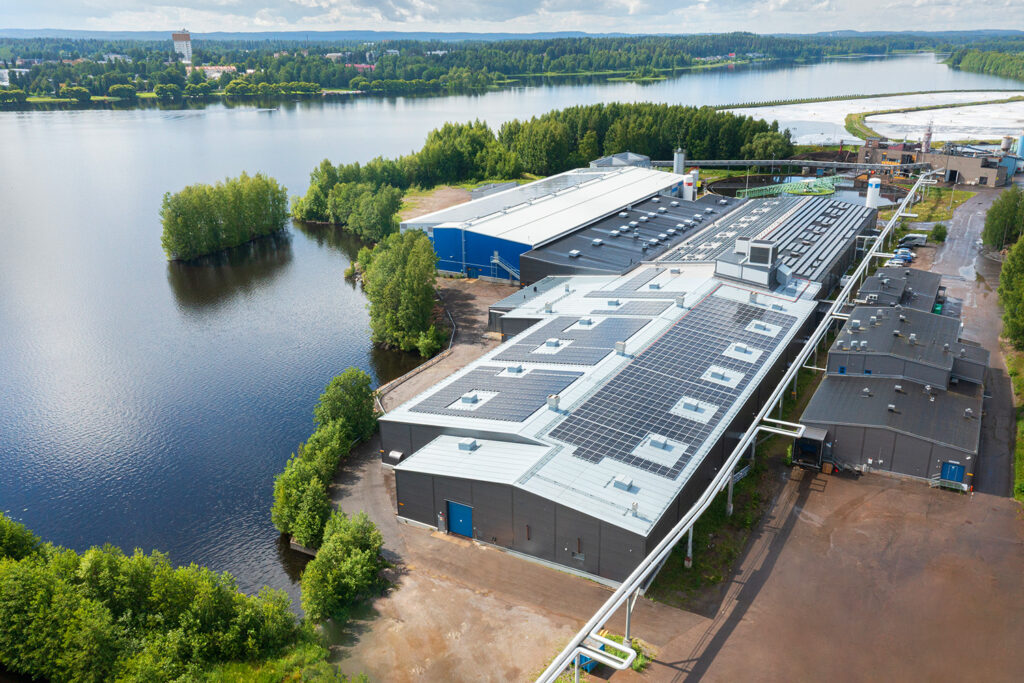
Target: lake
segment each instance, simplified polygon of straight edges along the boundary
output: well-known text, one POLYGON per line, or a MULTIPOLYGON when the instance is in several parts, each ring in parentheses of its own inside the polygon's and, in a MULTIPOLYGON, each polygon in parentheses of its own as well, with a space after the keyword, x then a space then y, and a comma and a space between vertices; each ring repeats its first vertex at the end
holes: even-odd
POLYGON ((1021 87, 1008 79, 951 71, 929 54, 888 59, 840 60, 813 65, 697 71, 654 84, 552 81, 487 94, 415 98, 368 98, 290 103, 273 110, 212 104, 201 109, 0 112, 0 507, 50 541, 80 550, 102 543, 167 551, 175 563, 195 562, 234 573, 246 592, 266 584, 295 593, 293 557, 280 548, 269 515, 273 479, 297 444, 311 433, 313 403, 331 377, 353 364, 383 382, 411 367, 416 359, 374 351, 369 342, 364 297, 341 276, 359 245, 329 229, 290 228, 284 237, 259 242, 209 265, 167 264, 159 245, 159 205, 164 192, 246 171, 265 171, 297 194, 304 193, 310 169, 324 157, 343 163, 418 150, 427 132, 445 122, 480 118, 492 125, 576 104, 643 100, 698 105, 878 92, 1021 87))

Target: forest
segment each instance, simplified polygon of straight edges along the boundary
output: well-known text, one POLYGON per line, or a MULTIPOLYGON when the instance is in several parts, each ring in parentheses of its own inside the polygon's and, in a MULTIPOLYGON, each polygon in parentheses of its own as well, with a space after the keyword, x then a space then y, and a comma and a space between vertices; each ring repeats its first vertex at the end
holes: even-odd
MULTIPOLYGON (((193 63, 199 65, 231 65, 237 73, 226 73, 210 84, 220 93, 237 77, 257 89, 262 84, 313 83, 324 89, 352 89, 384 94, 483 90, 529 76, 569 74, 631 74, 643 68, 668 72, 702 63, 735 60, 818 60, 831 56, 855 54, 886 55, 894 52, 927 50, 946 51, 973 49, 1019 52, 1022 39, 994 37, 984 32, 953 32, 934 34, 911 33, 838 36, 767 36, 750 33, 703 34, 699 35, 591 37, 488 41, 395 40, 387 43, 213 40, 193 40, 193 63)), ((194 86, 206 79, 201 73, 188 74, 170 51, 170 41, 116 41, 40 38, 36 39, 0 39, 0 66, 17 67, 17 59, 41 61, 30 65, 28 74, 14 74, 10 86, 32 96, 59 96, 62 85, 86 88, 93 96, 106 96, 113 85, 131 85, 139 92, 153 92, 158 84, 173 84, 185 91, 187 77, 194 86)), ((261 95, 269 97, 278 94, 266 88, 261 95)))
POLYGON ((1018 52, 967 50, 962 50, 955 53, 950 57, 949 64, 954 67, 967 71, 977 72, 1024 81, 1024 40, 1017 46, 1018 52))
POLYGON ((174 194, 165 193, 160 212, 162 223, 161 244, 169 260, 188 260, 243 244, 253 239, 284 229, 288 215, 286 189, 278 185, 277 181, 260 173, 250 176, 244 172, 237 178, 230 178, 212 185, 202 184, 191 185, 174 194))

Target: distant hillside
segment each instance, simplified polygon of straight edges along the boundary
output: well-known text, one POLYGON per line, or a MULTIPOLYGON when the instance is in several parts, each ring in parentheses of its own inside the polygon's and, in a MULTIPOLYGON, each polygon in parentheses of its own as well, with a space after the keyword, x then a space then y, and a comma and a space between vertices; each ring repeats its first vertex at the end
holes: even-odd
MULTIPOLYGON (((578 31, 527 33, 411 32, 358 30, 346 31, 293 31, 192 33, 193 40, 252 41, 294 41, 315 43, 349 41, 368 42, 390 40, 485 41, 619 36, 624 34, 590 34, 578 31)), ((59 38, 113 40, 168 40, 172 29, 164 31, 104 31, 57 29, 0 29, 0 38, 18 39, 39 38, 59 38)))

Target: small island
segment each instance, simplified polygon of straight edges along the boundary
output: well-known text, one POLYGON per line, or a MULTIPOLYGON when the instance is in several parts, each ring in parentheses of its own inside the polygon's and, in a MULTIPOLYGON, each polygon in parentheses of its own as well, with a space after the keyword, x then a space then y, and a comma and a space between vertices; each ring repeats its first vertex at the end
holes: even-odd
POLYGON ((255 239, 284 229, 289 215, 286 189, 274 179, 260 173, 250 176, 244 172, 238 177, 211 184, 191 184, 175 194, 165 193, 160 213, 163 227, 161 244, 169 260, 186 261, 243 244, 255 239))

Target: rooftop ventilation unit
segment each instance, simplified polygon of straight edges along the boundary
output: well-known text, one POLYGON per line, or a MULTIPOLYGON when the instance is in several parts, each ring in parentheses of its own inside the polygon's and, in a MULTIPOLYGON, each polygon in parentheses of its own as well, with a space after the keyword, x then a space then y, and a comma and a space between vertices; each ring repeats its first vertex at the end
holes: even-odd
POLYGON ((869 387, 865 387, 862 391, 862 396, 866 398, 871 398, 872 394, 869 387))
POLYGON ((548 408, 558 411, 559 407, 559 394, 552 394, 547 396, 547 404, 548 408))
POLYGON ((720 199, 718 202, 719 205, 727 205, 728 203, 729 202, 725 199, 720 199))
POLYGON ((696 401, 685 400, 682 406, 684 410, 696 413, 702 413, 703 409, 701 407, 696 401))
POLYGON ((613 486, 626 491, 630 491, 633 486, 633 479, 630 478, 624 475, 616 475, 613 480, 613 486))
POLYGON ((675 304, 680 308, 685 308, 685 295, 680 295, 682 296, 677 296, 675 299, 675 304))
POLYGON ((551 303, 545 303, 543 311, 545 312, 543 313, 553 313, 553 304, 551 303))
POLYGON ((628 212, 626 211, 621 211, 618 215, 620 217, 624 217, 622 218, 628 217, 628 212))
POLYGON ((663 437, 652 436, 649 443, 652 447, 664 450, 669 450, 670 448, 669 444, 667 439, 663 437))
POLYGON ((771 309, 777 311, 783 311, 786 309, 781 305, 776 303, 772 303, 774 304, 771 304, 771 309))
POLYGON ((875 316, 870 316, 869 320, 872 327, 873 326, 877 326, 878 324, 878 318, 875 316))
POLYGON ((654 290, 659 290, 662 286, 658 283, 652 283, 649 285, 649 289, 654 290))
POLYGON ((713 379, 725 382, 729 382, 731 378, 726 374, 722 372, 716 371, 711 371, 709 376, 713 379))
POLYGON ((560 346, 560 340, 556 338, 551 338, 546 340, 545 346, 554 348, 560 346))
POLYGON ((639 223, 636 221, 630 221, 629 224, 629 226, 634 228, 638 227, 639 223))
POLYGON ((510 374, 521 374, 525 371, 522 365, 516 365, 514 366, 509 366, 506 371, 510 374))
POLYGON ((584 326, 589 326, 593 325, 593 322, 591 318, 580 318, 578 322, 579 325, 584 326))
POLYGON ((667 208, 665 207, 659 207, 658 212, 659 213, 665 213, 667 212, 667 208))
POLYGON ((576 249, 572 249, 568 253, 569 258, 576 258, 580 256, 580 251, 576 249))
POLYGON ((914 333, 910 333, 910 334, 908 338, 908 343, 912 345, 916 344, 917 342, 917 335, 914 333))
POLYGON ((626 345, 624 341, 619 341, 615 343, 614 349, 616 354, 624 356, 626 355, 626 345))
POLYGON ((470 392, 462 395, 461 400, 462 403, 471 405, 479 402, 479 397, 477 393, 473 392, 470 392))
POLYGON ((620 231, 616 229, 614 229, 610 231, 610 236, 614 238, 620 236, 620 231))
POLYGON ((650 200, 654 203, 660 203, 660 199, 657 197, 655 197, 650 200))
POLYGON ((888 412, 896 413, 896 408, 895 404, 889 404, 888 403, 887 408, 888 412))
POLYGON ((458 441, 458 446, 459 450, 464 451, 474 451, 479 448, 479 443, 475 439, 471 438, 465 438, 458 441))
POLYGON ((906 322, 907 320, 906 316, 904 314, 900 314, 898 317, 899 322, 906 322))
POLYGON ((595 246, 600 246, 603 244, 603 240, 599 238, 596 238, 592 240, 592 245, 595 246))
POLYGON ((661 233, 658 235, 658 239, 661 240, 666 240, 668 237, 669 236, 665 233, 661 233))
POLYGON ((641 216, 639 219, 640 222, 646 222, 649 220, 647 216, 641 216))
POLYGON ((850 324, 851 330, 859 330, 860 328, 860 321, 859 319, 855 319, 850 321, 850 324))
POLYGON ((924 392, 927 394, 931 395, 932 390, 932 386, 930 384, 926 384, 924 388, 924 392))
POLYGON ((969 419, 973 418, 974 414, 974 410, 970 408, 966 408, 964 412, 964 414, 965 418, 969 419))
POLYGON ((704 208, 705 214, 713 214, 715 213, 714 209, 713 209, 709 207, 704 208))
POLYGON ((950 347, 949 343, 944 343, 943 348, 944 353, 948 353, 950 349, 950 347))
POLYGON ((612 299, 607 301, 607 305, 610 307, 617 307, 620 305, 620 301, 616 299, 612 299))
POLYGON ((678 229, 674 228, 670 228, 666 230, 667 235, 675 235, 678 229))
POLYGON ((893 386, 896 393, 905 393, 901 384, 897 384, 893 386))
POLYGON ((698 222, 703 220, 703 218, 704 218, 702 214, 693 214, 693 219, 698 222))
POLYGON ((649 243, 653 246, 658 244, 660 239, 656 238, 649 238, 649 243))
POLYGON ((681 269, 679 268, 670 268, 669 272, 672 274, 677 275, 681 274, 681 269))
POLYGON ((959 354, 961 358, 967 357, 966 356, 966 347, 962 347, 960 350, 959 354))
POLYGON ((679 206, 679 202, 674 200, 670 202, 670 206, 674 207, 678 207, 679 206))

